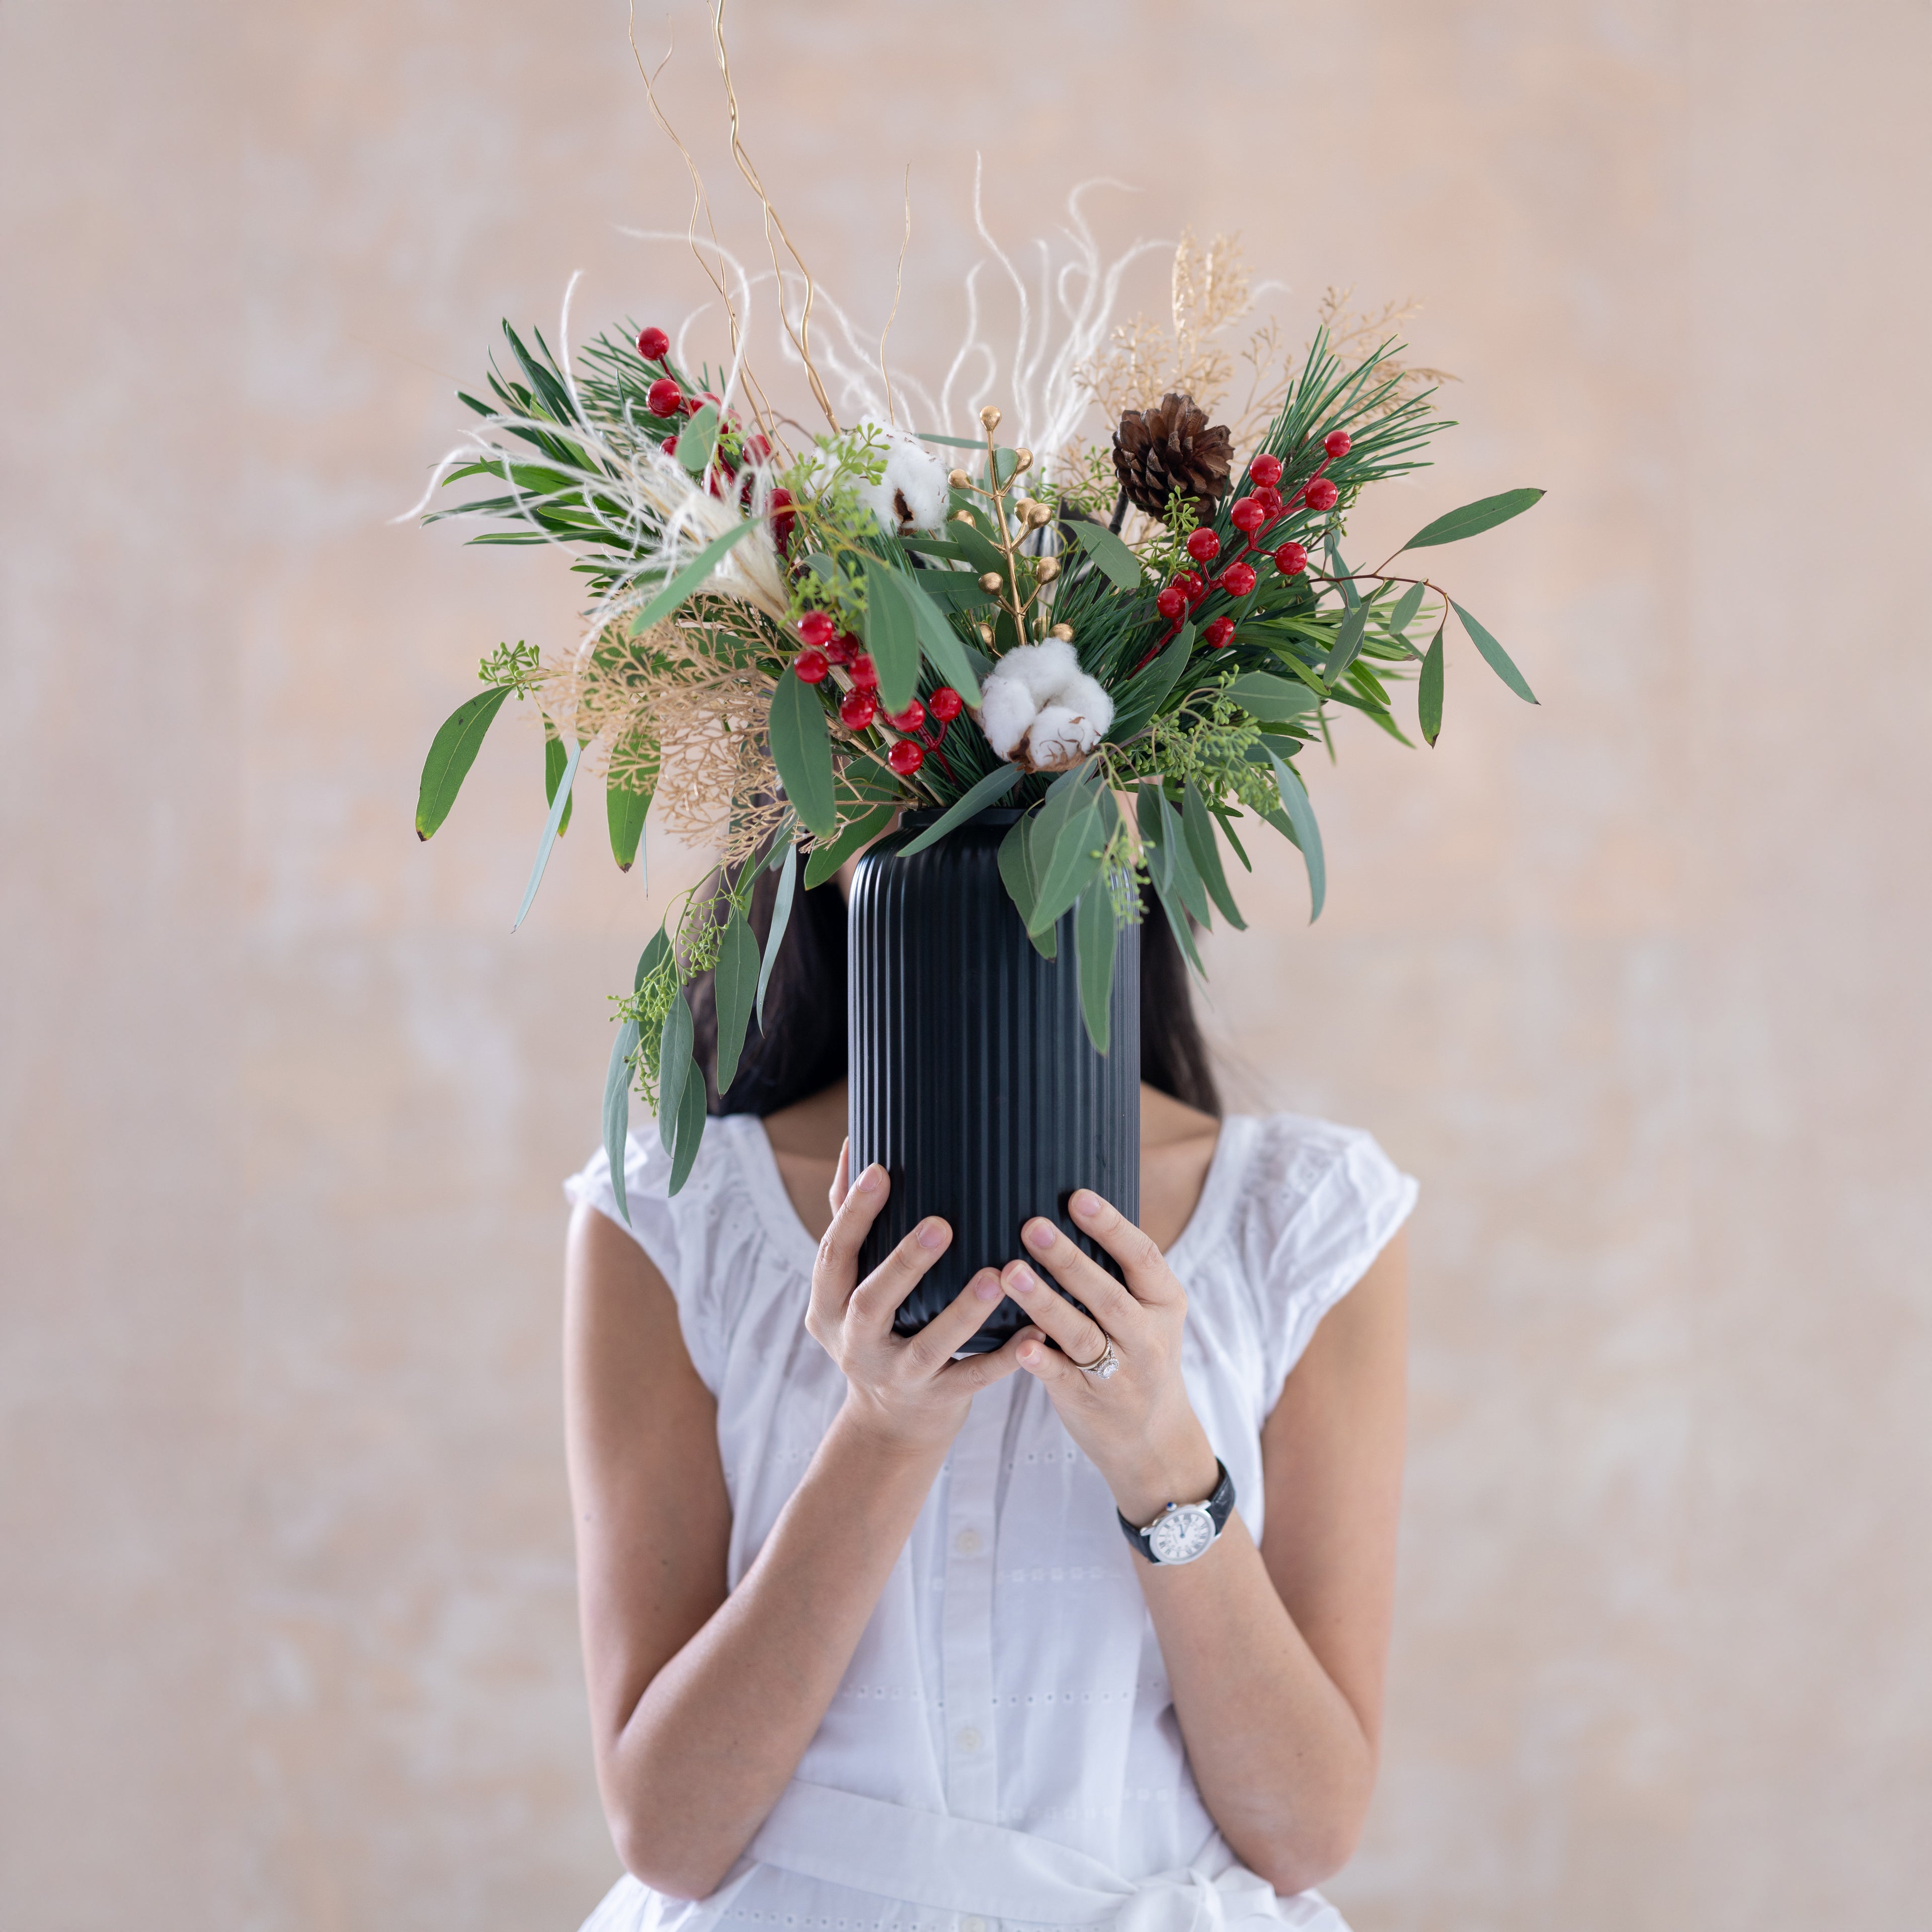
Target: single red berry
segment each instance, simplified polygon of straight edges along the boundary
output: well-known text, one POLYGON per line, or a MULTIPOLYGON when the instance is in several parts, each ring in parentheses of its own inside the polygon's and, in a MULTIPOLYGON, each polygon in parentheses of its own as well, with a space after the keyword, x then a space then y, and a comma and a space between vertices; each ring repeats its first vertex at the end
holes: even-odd
POLYGON ((1189 536, 1185 545, 1187 554, 1197 562, 1204 564, 1211 561, 1220 552, 1221 547, 1220 539, 1216 533, 1208 529, 1197 529, 1189 536))
POLYGON ((1172 581, 1171 587, 1178 590, 1189 603, 1197 602, 1205 594, 1206 586, 1202 578, 1195 572, 1184 571, 1178 574, 1172 581))
POLYGON ((1243 496, 1235 502, 1230 512, 1230 520, 1235 527, 1246 534, 1252 534, 1265 520, 1266 513, 1263 506, 1256 496, 1243 496))
POLYGON ((651 384, 646 393, 647 406, 653 415, 660 417, 671 416, 677 412, 684 398, 678 382, 668 377, 660 377, 651 384))
POLYGON ((1212 620, 1205 628, 1204 634, 1205 640, 1210 647, 1216 650, 1226 648, 1233 641, 1235 628, 1232 619, 1222 616, 1212 620))
POLYGON ((796 517, 792 512, 793 497, 788 490, 778 487, 771 493, 770 508, 774 542, 782 551, 788 548, 796 524, 796 517))
POLYGON ((926 753, 922 746, 910 739, 902 739, 894 744, 888 754, 887 762, 894 772, 902 777, 910 776, 918 771, 924 762, 926 753))
POLYGON ((1332 482, 1325 478, 1317 478, 1307 484, 1304 494, 1309 508, 1318 512, 1324 512, 1334 508, 1339 496, 1338 489, 1332 482))
POLYGON ((925 722, 926 712, 924 704, 914 698, 901 712, 889 715, 887 722, 896 730, 908 733, 916 731, 925 722))
POLYGON ((856 688, 844 694, 838 705, 841 722, 854 731, 862 730, 872 724, 878 710, 875 697, 871 691, 856 688))
POLYGON ((659 446, 662 453, 668 456, 674 454, 679 440, 674 435, 665 437, 659 446))
POLYGON ((851 632, 843 631, 823 646, 829 660, 835 665, 849 666, 862 650, 862 644, 851 632))
POLYGON ((868 690, 875 690, 878 682, 878 673, 870 654, 862 652, 854 656, 848 668, 849 674, 855 687, 868 690))
POLYGON ((707 404, 716 406, 720 400, 716 394, 710 392, 703 392, 685 398, 682 406, 687 415, 694 415, 707 404))
POLYGON ((958 717, 964 707, 964 701, 958 692, 950 686, 940 686, 933 692, 927 701, 931 716, 942 724, 948 724, 958 717))
POLYGON ((748 464, 760 464, 766 461, 771 455, 771 447, 768 440, 762 434, 755 433, 751 436, 743 439, 742 445, 745 461, 748 464))
POLYGON ((1186 607, 1186 599, 1184 592, 1172 584, 1160 591, 1156 599, 1156 609, 1161 616, 1170 622, 1179 619, 1186 607))
POLYGON ((1244 598, 1253 591, 1256 583, 1256 573, 1246 562, 1237 561, 1228 565, 1222 572, 1220 579, 1221 586, 1230 596, 1244 598))
POLYGON ((1252 482, 1256 485, 1265 488, 1277 485, 1284 471, 1281 459, 1272 454, 1263 454, 1255 458, 1250 464, 1249 473, 1252 482))
POLYGON ((1304 571, 1307 563, 1307 553, 1299 542, 1290 542, 1283 544, 1273 554, 1278 570, 1285 576, 1292 576, 1304 571))
POLYGON ((1265 514, 1265 520, 1270 523, 1280 515, 1283 508, 1283 500, 1280 490, 1271 484, 1261 486, 1255 493, 1256 500, 1260 502, 1265 514))
MULTIPOLYGON (((636 340, 639 356, 647 362, 662 362, 668 353, 671 342, 668 334, 662 328, 653 326, 644 328, 636 340)), ((655 414, 668 412, 654 411, 655 414)))
POLYGON ((809 684, 818 684, 826 676, 830 668, 830 662, 824 650, 808 649, 800 652, 795 660, 794 668, 800 680, 809 684))
POLYGON ((1330 459, 1339 459, 1348 453, 1352 446, 1352 440, 1346 431, 1338 430, 1330 434, 1324 440, 1324 448, 1330 459))
POLYGON ((832 616, 821 610, 808 610, 797 620, 795 628, 803 644, 809 647, 823 650, 838 633, 838 627, 832 616))

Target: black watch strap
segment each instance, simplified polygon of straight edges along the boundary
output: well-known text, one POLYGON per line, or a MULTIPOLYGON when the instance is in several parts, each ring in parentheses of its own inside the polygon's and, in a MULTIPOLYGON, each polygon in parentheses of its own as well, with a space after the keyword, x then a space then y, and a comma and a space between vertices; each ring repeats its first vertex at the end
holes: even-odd
MULTIPOLYGON (((1235 1491, 1232 1480, 1223 1462, 1216 1458, 1217 1484, 1202 1505, 1210 1520, 1216 1539, 1224 1530, 1234 1508, 1235 1491)), ((1148 1532, 1154 1526, 1136 1526, 1117 1510, 1117 1517, 1131 1547, 1144 1560, 1155 1562, 1148 1532)))

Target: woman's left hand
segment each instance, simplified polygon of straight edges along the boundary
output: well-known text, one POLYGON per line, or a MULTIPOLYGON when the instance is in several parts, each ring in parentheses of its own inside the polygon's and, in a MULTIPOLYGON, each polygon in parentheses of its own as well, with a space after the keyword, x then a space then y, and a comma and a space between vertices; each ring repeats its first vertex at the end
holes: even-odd
POLYGON ((1216 1456, 1188 1396, 1180 1370, 1186 1294, 1154 1240, 1096 1194, 1081 1189, 1068 1203, 1073 1221, 1122 1266, 1125 1286, 1043 1217, 1030 1220, 1021 1231, 1024 1245, 1056 1282, 1091 1313, 1084 1315, 1021 1261, 1007 1264, 1001 1284, 1032 1321, 1017 1349, 1019 1365, 1043 1384, 1070 1433, 1106 1480, 1123 1514, 1136 1525, 1148 1523, 1171 1502, 1199 1502, 1216 1485, 1216 1456), (1104 1381, 1076 1365, 1098 1360, 1112 1342, 1119 1366, 1104 1381))

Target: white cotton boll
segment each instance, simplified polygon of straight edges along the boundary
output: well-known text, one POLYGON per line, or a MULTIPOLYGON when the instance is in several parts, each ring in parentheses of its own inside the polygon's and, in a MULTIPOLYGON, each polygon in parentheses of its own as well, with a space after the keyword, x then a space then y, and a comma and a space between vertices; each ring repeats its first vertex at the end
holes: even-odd
POLYGON ((1024 688, 1033 698, 1036 708, 1063 688, 1070 679, 1080 675, 1077 657, 1070 644, 1061 639, 1049 638, 1036 644, 1018 647, 1000 658, 994 676, 1012 681, 1024 688))
POLYGON ((875 448, 882 442, 886 452, 884 475, 879 484, 859 485, 857 494, 890 532, 898 533, 910 529, 934 532, 944 527, 950 502, 947 470, 940 460, 908 433, 868 419, 862 427, 870 430, 875 448))
POLYGON ((982 685, 981 726, 996 754, 1030 770, 1054 770, 1066 768, 1096 747, 1113 721, 1112 700, 1096 680, 1082 672, 1072 646, 1064 640, 1050 639, 1008 652, 982 685))
POLYGON ((982 681, 980 718, 982 728, 996 755, 1007 759, 1035 718, 1036 703, 1022 680, 995 674, 982 681))

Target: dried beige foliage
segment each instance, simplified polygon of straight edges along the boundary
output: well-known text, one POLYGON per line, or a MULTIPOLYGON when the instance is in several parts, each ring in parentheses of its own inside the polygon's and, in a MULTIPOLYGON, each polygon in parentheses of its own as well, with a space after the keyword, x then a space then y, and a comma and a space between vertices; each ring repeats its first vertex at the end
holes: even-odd
POLYGON ((545 664, 540 692, 545 710, 590 746, 585 760, 604 772, 606 782, 654 793, 653 820, 692 844, 721 841, 727 862, 748 855, 785 816, 766 730, 774 680, 750 664, 742 608, 727 597, 695 598, 677 617, 636 638, 614 625, 585 648, 545 664))

